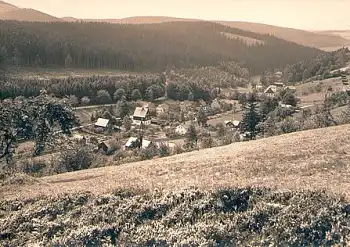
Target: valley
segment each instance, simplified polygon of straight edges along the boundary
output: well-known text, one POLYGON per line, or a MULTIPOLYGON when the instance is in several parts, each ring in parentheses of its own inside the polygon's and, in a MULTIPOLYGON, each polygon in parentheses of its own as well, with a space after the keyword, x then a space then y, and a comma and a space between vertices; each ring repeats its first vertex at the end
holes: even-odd
MULTIPOLYGON (((309 31, 251 22, 259 13, 265 23, 287 23, 287 17, 295 7, 295 2, 267 3, 255 2, 250 8, 258 10, 250 19, 234 21, 239 9, 227 8, 232 19, 224 14, 226 6, 248 4, 250 0, 234 3, 219 1, 216 6, 221 6, 220 18, 212 18, 214 4, 206 14, 207 2, 198 3, 191 18, 176 18, 164 10, 164 16, 151 15, 161 4, 137 4, 128 10, 128 1, 115 8, 115 3, 102 0, 98 4, 87 1, 78 8, 75 0, 63 3, 51 2, 49 6, 34 1, 23 3, 17 6, 0 1, 0 246, 12 247, 25 246, 283 246, 350 246, 350 49, 350 36, 347 30, 309 31), (108 18, 106 3, 119 18, 108 18)), ((309 0, 298 7, 299 20, 291 19, 295 25, 321 27, 312 12, 303 13, 309 0)), ((192 3, 181 5, 181 13, 190 12, 192 3)), ((324 20, 324 26, 331 26, 330 18, 341 18, 329 12, 329 20, 324 20)), ((319 14, 328 5, 319 2, 319 14)))

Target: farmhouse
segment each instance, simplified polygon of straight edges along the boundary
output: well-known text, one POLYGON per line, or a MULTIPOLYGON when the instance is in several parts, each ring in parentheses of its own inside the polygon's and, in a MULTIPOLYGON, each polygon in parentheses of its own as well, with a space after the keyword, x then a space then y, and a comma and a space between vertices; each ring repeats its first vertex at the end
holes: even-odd
POLYGON ((109 120, 107 119, 102 118, 98 118, 97 122, 95 123, 95 127, 103 128, 107 128, 109 124, 109 120))
POLYGON ((238 129, 240 126, 240 121, 236 120, 230 121, 231 120, 227 120, 226 122, 225 120, 225 125, 228 127, 238 129))
POLYGON ((98 144, 98 149, 103 151, 106 154, 110 153, 114 148, 114 144, 115 140, 113 139, 108 139, 110 140, 103 141, 98 144))
POLYGON ((275 76, 280 77, 284 76, 283 75, 283 72, 279 71, 278 70, 275 74, 275 76))
POLYGON ((294 93, 296 92, 296 87, 294 86, 286 86, 284 89, 288 91, 292 91, 290 92, 294 93))
POLYGON ((272 84, 278 88, 276 89, 283 89, 285 85, 283 84, 285 83, 281 82, 277 81, 279 82, 275 82, 272 84))
POLYGON ((141 123, 145 125, 150 125, 151 123, 151 119, 149 115, 149 111, 148 107, 136 107, 136 108, 133 115, 132 120, 133 118, 133 124, 137 125, 141 125, 141 123))
POLYGON ((220 110, 222 106, 221 106, 220 102, 216 99, 212 101, 211 105, 211 109, 214 111, 220 110))
POLYGON ((85 143, 86 145, 86 140, 85 136, 78 134, 74 134, 72 138, 73 140, 80 143, 85 143))
MULTIPOLYGON (((126 150, 127 149, 137 148, 137 142, 140 140, 136 137, 130 137, 126 143, 125 146, 126 150)), ((142 141, 142 148, 144 149, 148 147, 151 143, 152 142, 144 139, 142 141)))
POLYGON ((273 98, 274 97, 276 92, 277 92, 277 87, 275 85, 271 85, 264 91, 264 95, 265 94, 269 97, 273 98))
POLYGON ((158 105, 156 109, 157 116, 168 113, 169 111, 169 105, 165 104, 160 104, 162 105, 158 105))
POLYGON ((257 91, 258 92, 264 91, 263 90, 263 86, 260 84, 255 85, 253 86, 253 90, 257 91))
POLYGON ((175 133, 179 135, 186 135, 188 130, 188 127, 186 125, 182 124, 178 126, 177 126, 175 130, 175 133))

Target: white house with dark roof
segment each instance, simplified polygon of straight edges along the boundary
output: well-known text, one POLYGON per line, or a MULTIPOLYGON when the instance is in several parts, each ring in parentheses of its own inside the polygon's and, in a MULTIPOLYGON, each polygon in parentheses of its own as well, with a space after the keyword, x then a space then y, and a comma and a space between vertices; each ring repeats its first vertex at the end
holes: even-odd
POLYGON ((157 116, 168 113, 169 111, 169 105, 165 104, 161 104, 157 106, 156 110, 157 116))
POLYGON ((273 98, 275 95, 277 91, 277 87, 275 85, 271 85, 264 91, 264 95, 265 94, 269 97, 273 98))
POLYGON ((179 135, 183 136, 187 134, 188 130, 188 126, 184 124, 180 124, 182 125, 177 126, 175 130, 175 134, 176 133, 179 135))
POLYGON ((103 128, 107 128, 109 123, 109 120, 107 119, 102 118, 98 118, 98 119, 94 125, 95 125, 95 127, 103 128))
MULTIPOLYGON (((131 148, 135 148, 136 146, 135 147, 137 140, 138 142, 138 138, 136 137, 130 137, 126 143, 125 146, 125 148, 129 149, 131 148)), ((142 142, 142 148, 144 149, 148 147, 151 143, 151 141, 143 139, 142 142)))
POLYGON ((136 108, 133 115, 132 120, 133 120, 133 124, 137 125, 141 125, 141 123, 145 125, 150 125, 151 123, 151 119, 149 115, 149 108, 147 107, 136 107, 136 108))

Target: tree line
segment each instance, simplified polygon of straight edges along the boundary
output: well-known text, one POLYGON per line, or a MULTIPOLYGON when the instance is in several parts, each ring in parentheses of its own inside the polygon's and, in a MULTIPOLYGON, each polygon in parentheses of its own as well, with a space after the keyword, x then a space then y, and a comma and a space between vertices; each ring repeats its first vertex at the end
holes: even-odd
MULTIPOLYGON (((325 79, 329 78, 333 76, 330 72, 341 68, 345 66, 350 60, 350 50, 347 48, 343 48, 336 51, 325 53, 320 54, 311 59, 305 60, 292 65, 287 65, 284 71, 284 80, 288 82, 297 82, 306 80, 313 77, 317 76, 321 79, 325 79)), ((340 76, 340 73, 334 75, 340 76)))
POLYGON ((88 98, 90 104, 111 103, 115 100, 119 100, 124 95, 128 101, 134 98, 139 99, 143 98, 152 100, 156 98, 164 95, 164 75, 154 75, 128 75, 106 76, 75 77, 59 78, 55 78, 44 80, 37 78, 19 78, 7 77, 1 82, 0 80, 0 99, 13 98, 19 96, 30 97, 39 95, 41 90, 44 89, 49 93, 61 98, 73 95, 80 99, 85 97, 85 103, 87 98, 88 98))
POLYGON ((282 40, 270 35, 263 35, 237 29, 210 22, 173 22, 169 23, 132 25, 100 23, 38 23, 7 21, 0 21, 0 42, 7 65, 12 66, 40 67, 91 68, 103 68, 133 71, 164 71, 167 67, 186 68, 186 67, 216 65, 223 61, 237 61, 243 67, 249 68, 252 74, 260 73, 267 68, 283 67, 315 56, 322 53, 322 51, 282 40), (260 40, 254 45, 247 45, 243 39, 239 38, 232 39, 222 34, 228 33, 260 40))
POLYGON ((248 69, 240 67, 237 63, 231 62, 222 62, 217 66, 210 66, 204 67, 173 70, 169 69, 164 73, 160 74, 138 75, 95 76, 85 77, 74 77, 45 79, 35 78, 21 78, 8 76, 0 80, 0 99, 13 98, 19 96, 30 97, 39 95, 40 90, 44 89, 49 93, 61 98, 68 97, 73 105, 104 104, 112 103, 119 100, 124 96, 127 101, 136 101, 142 99, 152 101, 160 97, 164 96, 166 91, 169 98, 175 100, 197 100, 201 99, 208 100, 216 98, 222 88, 235 88, 239 86, 244 87, 248 85, 250 76, 248 69))

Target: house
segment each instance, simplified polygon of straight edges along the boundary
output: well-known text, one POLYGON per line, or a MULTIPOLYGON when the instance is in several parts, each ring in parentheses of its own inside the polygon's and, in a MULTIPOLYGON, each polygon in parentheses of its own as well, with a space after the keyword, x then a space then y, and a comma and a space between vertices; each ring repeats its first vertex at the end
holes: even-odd
POLYGON ((74 134, 72 138, 73 140, 79 143, 81 143, 86 144, 86 140, 85 136, 78 134, 74 134))
POLYGON ((115 151, 115 139, 108 139, 110 140, 103 141, 99 143, 98 144, 98 150, 102 150, 105 154, 109 154, 110 153, 113 151, 115 151))
POLYGON ((258 92, 264 91, 263 90, 263 86, 260 84, 255 85, 253 86, 253 90, 257 91, 258 92))
POLYGON ((294 107, 292 105, 286 104, 281 104, 279 105, 283 108, 287 108, 288 109, 294 107))
MULTIPOLYGON (((137 142, 140 140, 136 137, 130 137, 126 143, 124 147, 128 149, 137 148, 137 142)), ((144 139, 142 141, 142 148, 144 149, 148 147, 151 143, 152 142, 144 139)))
POLYGON ((141 125, 141 123, 145 125, 150 125, 151 123, 151 119, 149 115, 149 108, 147 107, 136 107, 136 108, 133 115, 132 120, 133 120, 133 124, 137 125, 141 125))
POLYGON ((287 86, 283 89, 289 91, 291 91, 293 93, 297 92, 296 91, 296 87, 294 86, 287 86))
POLYGON ((265 94, 269 97, 273 98, 275 95, 277 91, 277 87, 275 85, 271 85, 264 91, 264 95, 265 94))
POLYGON ((283 89, 285 86, 283 82, 275 82, 272 84, 278 88, 276 89, 283 89))
POLYGON ((188 101, 184 101, 180 103, 180 107, 181 111, 186 112, 190 111, 190 110, 194 109, 194 102, 188 101))
POLYGON ((168 113, 169 111, 169 105, 165 104, 161 104, 157 106, 156 110, 157 116, 168 113))
POLYGON ((175 133, 179 135, 183 135, 182 136, 187 134, 188 130, 188 127, 186 125, 182 124, 178 126, 177 126, 175 130, 175 133))
POLYGON ((220 110, 222 106, 221 106, 220 102, 216 99, 212 101, 211 105, 210 105, 212 110, 215 111, 220 110))
POLYGON ((107 128, 109 123, 109 120, 107 119, 102 118, 98 118, 98 119, 95 124, 95 127, 103 128, 107 128))
POLYGON ((228 127, 238 129, 240 126, 240 121, 236 120, 230 121, 231 120, 227 120, 226 122, 225 120, 225 125, 228 127))
POLYGON ((280 77, 284 76, 283 75, 283 72, 279 71, 278 70, 275 74, 275 76, 280 77))

